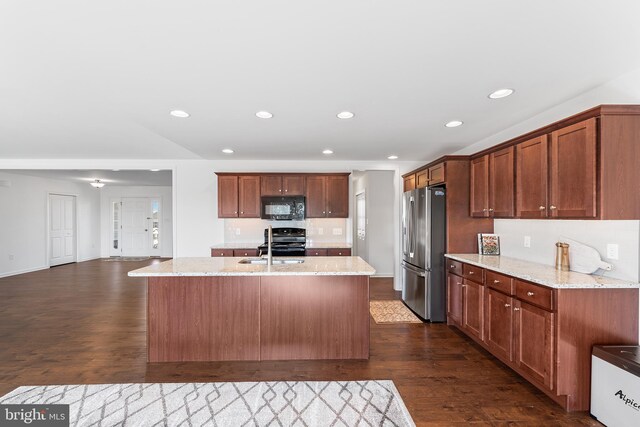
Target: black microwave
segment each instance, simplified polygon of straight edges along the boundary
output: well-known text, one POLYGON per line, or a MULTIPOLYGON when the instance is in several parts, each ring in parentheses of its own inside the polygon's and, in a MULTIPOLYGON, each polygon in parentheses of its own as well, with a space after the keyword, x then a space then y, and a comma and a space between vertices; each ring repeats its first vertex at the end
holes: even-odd
POLYGON ((304 220, 305 216, 305 196, 263 196, 261 199, 261 219, 278 220, 304 220))

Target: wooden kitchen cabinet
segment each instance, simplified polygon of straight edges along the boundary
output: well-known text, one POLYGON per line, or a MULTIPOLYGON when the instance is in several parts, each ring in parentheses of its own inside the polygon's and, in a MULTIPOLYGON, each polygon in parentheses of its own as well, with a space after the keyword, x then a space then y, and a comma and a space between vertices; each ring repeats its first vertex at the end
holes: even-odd
POLYGON ((239 176, 238 181, 238 218, 260 218, 260 176, 239 176))
POLYGON ((463 305, 462 328, 469 334, 474 336, 480 340, 483 340, 483 327, 484 321, 483 317, 484 309, 484 286, 481 284, 464 278, 462 287, 463 305))
POLYGON ((234 253, 233 249, 211 249, 211 257, 233 257, 234 253))
POLYGON ((304 176, 300 175, 263 175, 261 178, 261 196, 278 196, 282 195, 287 196, 304 195, 304 176))
POLYGON ((218 175, 218 218, 260 218, 260 176, 218 175))
POLYGON ((351 249, 349 248, 330 248, 328 249, 327 250, 327 255, 330 256, 351 256, 351 249))
POLYGON ((416 174, 412 174, 407 176, 403 178, 403 184, 404 192, 409 191, 416 189, 416 174))
POLYGON ((514 163, 515 151, 513 146, 493 152, 489 156, 489 212, 492 217, 501 218, 510 218, 514 216, 514 203, 515 195, 514 182, 515 178, 514 169, 514 163))
POLYGON ((445 182, 445 163, 443 162, 428 168, 428 185, 433 185, 443 183, 445 182))
POLYGON ((218 218, 238 218, 238 176, 232 175, 234 176, 218 176, 218 218))
POLYGON ((548 210, 548 143, 547 134, 516 145, 516 162, 517 166, 516 175, 516 198, 517 202, 516 215, 519 218, 546 218, 548 210))
POLYGON ((515 363, 519 369, 527 374, 532 378, 549 389, 553 389, 554 347, 554 313, 533 306, 515 299, 514 311, 515 315, 515 332, 514 336, 515 348, 515 363))
POLYGON ((306 249, 305 252, 305 256, 326 256, 329 254, 328 253, 327 249, 306 249))
POLYGON ((420 171, 415 174, 415 187, 418 188, 423 188, 428 186, 429 184, 429 171, 430 170, 427 169, 420 171))
POLYGON ((248 248, 244 249, 233 249, 233 256, 236 257, 257 257, 258 255, 258 249, 252 248, 248 248))
POLYGON ((481 157, 471 160, 470 169, 470 215, 473 217, 489 217, 489 159, 489 154, 481 157))
POLYGON ((513 361, 513 323, 513 298, 493 289, 487 289, 485 301, 485 332, 484 341, 493 353, 509 361, 513 361))
POLYGON ((470 214, 474 217, 493 217, 508 218, 514 216, 514 147, 508 147, 471 160, 471 181, 470 214))
POLYGON ((550 163, 549 168, 550 185, 549 190, 549 216, 553 218, 592 218, 596 216, 596 145, 597 141, 596 128, 596 118, 588 120, 569 126, 551 133, 551 140, 549 158, 550 163))
POLYGON ((460 326, 462 325, 463 305, 463 280, 460 276, 449 273, 447 275, 447 308, 448 324, 454 324, 460 326))
POLYGON ((306 217, 311 218, 347 218, 349 215, 349 178, 347 174, 329 175, 307 176, 306 180, 306 217))

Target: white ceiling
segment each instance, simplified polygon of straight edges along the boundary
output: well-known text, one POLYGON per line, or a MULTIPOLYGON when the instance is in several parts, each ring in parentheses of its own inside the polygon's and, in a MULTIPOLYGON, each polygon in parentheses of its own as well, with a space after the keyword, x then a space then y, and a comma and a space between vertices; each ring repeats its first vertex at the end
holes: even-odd
POLYGON ((137 170, 122 170, 118 171, 106 170, 63 170, 23 169, 21 170, 0 170, 1 172, 13 173, 49 179, 55 179, 80 183, 83 182, 89 183, 97 179, 99 179, 107 185, 112 186, 172 186, 172 172, 169 170, 161 170, 156 172, 137 170))
POLYGON ((326 159, 321 149, 332 148, 336 154, 330 158, 348 160, 378 160, 395 153, 403 160, 421 160, 457 150, 640 66, 640 24, 640 3, 636 0, 546 0, 525 2, 509 0, 387 1, 361 0, 129 1, 4 1, 0 15, 0 158, 108 158, 159 159, 186 158, 227 159, 219 150, 228 146, 235 150, 234 159, 326 159), (502 87, 516 88, 514 96, 498 101, 488 100, 487 93, 502 87), (189 119, 176 119, 167 114, 174 108, 191 112, 189 119), (341 110, 355 111, 355 119, 341 121, 334 116, 341 110), (442 125, 451 119, 462 119, 466 125, 453 130, 442 125), (275 116, 267 121, 254 117, 257 110, 269 110, 275 116))

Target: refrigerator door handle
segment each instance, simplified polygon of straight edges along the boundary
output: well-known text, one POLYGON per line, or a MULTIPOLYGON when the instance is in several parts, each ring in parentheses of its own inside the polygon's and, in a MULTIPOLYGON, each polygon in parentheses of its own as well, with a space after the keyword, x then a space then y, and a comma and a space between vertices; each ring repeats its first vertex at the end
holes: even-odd
POLYGON ((414 258, 414 251, 415 243, 414 245, 415 232, 414 228, 415 222, 414 223, 415 209, 415 203, 414 198, 412 195, 410 198, 409 227, 409 254, 410 258, 414 258))
POLYGON ((408 264, 404 262, 402 264, 403 268, 404 268, 419 276, 420 277, 426 277, 426 272, 416 269, 408 264))

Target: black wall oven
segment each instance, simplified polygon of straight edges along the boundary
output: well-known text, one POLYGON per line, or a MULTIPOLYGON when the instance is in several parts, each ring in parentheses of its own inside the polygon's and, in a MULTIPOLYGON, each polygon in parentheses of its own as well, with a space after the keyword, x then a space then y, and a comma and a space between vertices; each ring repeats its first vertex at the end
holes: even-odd
POLYGON ((278 220, 304 220, 305 216, 305 196, 263 196, 261 199, 261 219, 278 220))

